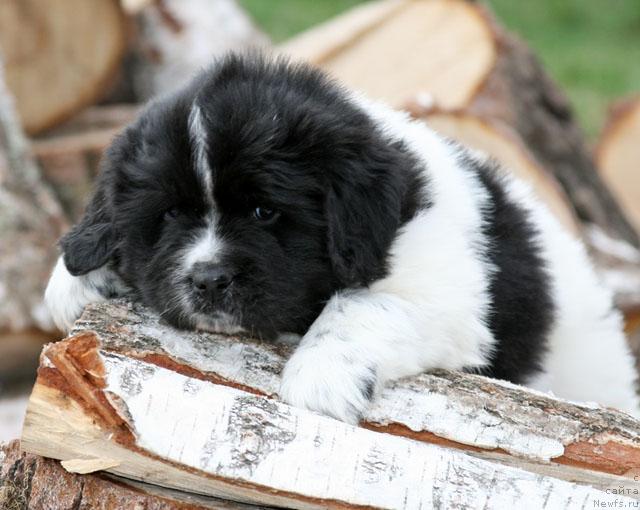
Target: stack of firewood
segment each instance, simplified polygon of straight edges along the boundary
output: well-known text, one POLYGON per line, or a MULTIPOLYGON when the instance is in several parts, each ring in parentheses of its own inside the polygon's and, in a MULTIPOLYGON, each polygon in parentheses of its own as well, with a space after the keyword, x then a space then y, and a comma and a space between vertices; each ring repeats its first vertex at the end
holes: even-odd
MULTIPOLYGON (((527 508, 589 508, 616 500, 631 504, 640 491, 640 422, 620 412, 560 400, 510 384, 474 375, 441 371, 389 384, 358 428, 278 402, 279 375, 290 350, 287 346, 224 336, 173 330, 159 322, 158 317, 137 305, 117 303, 89 306, 68 338, 45 348, 27 412, 21 446, 28 453, 61 460, 63 469, 75 474, 106 470, 100 484, 129 483, 121 477, 197 494, 243 502, 303 509, 346 508, 416 509, 421 508, 514 508, 524 500, 527 508)), ((50 468, 21 477, 21 483, 44 486, 52 502, 58 498, 85 497, 71 482, 48 484, 50 468)), ((214 501, 193 503, 196 508, 218 508, 214 501)), ((15 469, 19 459, 14 455, 4 471, 15 469)), ((136 486, 147 495, 152 485, 136 486)))
MULTIPOLYGON (((221 499, 295 508, 348 508, 513 507, 524 500, 530 508, 593 507, 624 497, 640 498, 640 423, 623 414, 595 406, 579 405, 477 376, 446 372, 424 375, 389 386, 358 428, 279 403, 276 392, 287 348, 244 339, 174 331, 144 309, 123 303, 89 307, 68 339, 45 347, 28 409, 20 454, 15 443, 0 453, 0 508, 17 501, 34 508, 101 507, 196 508, 245 508, 221 499), (39 456, 62 460, 62 466, 39 456)), ((640 99, 626 101, 615 109, 593 156, 565 98, 524 43, 504 31, 483 5, 467 0, 383 0, 364 4, 274 49, 320 66, 348 85, 401 108, 438 131, 493 156, 532 186, 566 227, 586 242, 605 282, 612 287, 631 333, 640 329, 640 146, 640 99)), ((0 46, 4 55, 6 82, 16 97, 17 112, 32 140, 25 138, 11 102, 0 103, 0 214, 5 231, 0 246, 0 287, 14 304, 0 313, 0 353, 6 337, 29 334, 55 341, 39 298, 54 254, 53 241, 80 212, 98 167, 101 152, 122 126, 134 117, 143 99, 177 85, 175 78, 203 66, 202 56, 266 41, 232 0, 97 1, 65 0, 44 7, 34 0, 12 0, 0 4, 0 46), (53 69, 71 69, 60 84, 53 69), (49 40, 36 46, 29 30, 49 40), (234 16, 238 23, 220 22, 222 16, 234 16)))

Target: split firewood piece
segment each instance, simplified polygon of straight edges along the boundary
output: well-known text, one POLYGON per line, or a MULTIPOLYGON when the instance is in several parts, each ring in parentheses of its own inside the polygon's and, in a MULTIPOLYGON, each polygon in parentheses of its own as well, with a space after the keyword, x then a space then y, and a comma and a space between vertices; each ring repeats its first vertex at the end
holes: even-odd
POLYGON ((77 221, 82 213, 96 177, 99 171, 99 165, 104 151, 125 125, 133 120, 141 108, 136 105, 110 105, 89 108, 65 123, 33 140, 33 152, 36 157, 45 179, 52 186, 66 213, 73 221, 77 221))
POLYGON ((0 447, 0 508, 9 510, 30 509, 65 510, 73 508, 111 510, 132 509, 167 510, 260 510, 260 507, 251 506, 195 495, 132 481, 113 476, 86 475, 82 476, 66 472, 57 461, 30 454, 21 453, 19 441, 17 440, 0 447))
POLYGON ((283 53, 317 64, 338 77, 351 87, 397 106, 402 106, 404 100, 417 92, 428 91, 441 108, 457 108, 467 105, 490 72, 496 57, 494 38, 481 11, 472 4, 461 1, 434 1, 392 0, 367 3, 295 37, 278 48, 283 53))
POLYGON ((414 117, 424 120, 435 130, 441 134, 492 157, 501 164, 503 168, 529 184, 539 197, 544 201, 555 216, 561 221, 565 228, 577 236, 582 232, 570 202, 563 190, 554 177, 541 165, 527 148, 521 138, 513 129, 499 121, 460 111, 454 112, 431 109, 420 110, 418 103, 407 107, 414 117))
POLYGON ((105 470, 116 467, 121 463, 116 460, 105 458, 78 458, 76 459, 71 459, 61 462, 61 466, 69 473, 82 474, 87 474, 105 470))
POLYGON ((468 0, 385 0, 366 4, 296 37, 279 47, 279 51, 320 66, 348 85, 372 97, 384 100, 397 107, 404 107, 406 99, 422 94, 438 109, 468 111, 481 117, 498 119, 518 133, 535 158, 562 185, 580 221, 592 223, 635 246, 640 244, 638 235, 597 173, 583 135, 575 120, 565 96, 548 76, 533 53, 523 42, 504 31, 481 3, 468 0))
POLYGON ((513 497, 499 482, 487 484, 487 472, 511 486, 529 486, 534 500, 542 482, 561 498, 570 485, 557 485, 563 479, 604 490, 622 484, 639 489, 632 476, 640 467, 640 423, 625 414, 592 406, 573 404, 503 382, 473 375, 442 371, 394 383, 384 390, 362 424, 375 432, 353 427, 281 404, 274 399, 279 386, 279 374, 290 350, 286 345, 263 343, 247 339, 175 330, 159 322, 157 317, 139 306, 117 303, 89 306, 70 338, 47 348, 43 354, 38 379, 29 403, 22 440, 26 451, 65 460, 78 457, 78 453, 121 461, 110 472, 177 488, 235 499, 304 508, 331 507, 329 500, 387 508, 401 507, 405 495, 416 508, 419 502, 430 507, 433 486, 442 488, 441 498, 466 501, 468 490, 488 500, 513 497), (517 475, 508 465, 518 467, 517 475))
POLYGON ((636 228, 640 231, 640 97, 619 103, 614 107, 597 147, 596 158, 599 169, 605 181, 613 191, 636 228))
POLYGON ((94 101, 105 92, 117 71, 126 45, 125 21, 118 0, 59 0, 52 2, 37 0, 6 0, 0 3, 0 46, 4 55, 8 85, 17 98, 18 109, 26 130, 32 134, 53 126, 94 101))
MULTIPOLYGON (((366 430, 282 404, 277 400, 199 378, 197 369, 172 363, 168 356, 151 352, 145 361, 140 342, 152 347, 157 338, 150 342, 138 336, 130 345, 137 354, 104 349, 97 333, 79 333, 44 350, 41 369, 31 397, 21 444, 27 452, 65 460, 82 456, 110 458, 119 463, 108 472, 168 487, 244 502, 303 509, 338 508, 388 508, 475 507, 480 500, 488 507, 512 507, 526 497, 533 507, 579 508, 597 501, 614 501, 617 496, 595 488, 621 483, 618 477, 589 474, 593 483, 577 484, 474 457, 459 451, 395 435, 366 430)), ((249 347, 219 336, 219 364, 234 352, 239 355, 249 347)), ((200 343, 177 347, 209 350, 207 337, 200 337, 200 343)), ((255 357, 247 368, 265 369, 255 357)), ((122 331, 115 321, 110 327, 122 331)), ((535 445, 543 451, 549 444, 535 445)))

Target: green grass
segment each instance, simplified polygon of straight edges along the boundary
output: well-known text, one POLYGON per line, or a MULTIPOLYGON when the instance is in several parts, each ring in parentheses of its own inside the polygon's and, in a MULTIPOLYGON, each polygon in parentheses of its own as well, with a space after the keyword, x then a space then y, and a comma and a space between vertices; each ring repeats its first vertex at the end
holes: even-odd
MULTIPOLYGON (((540 57, 549 72, 567 93, 586 132, 593 137, 599 132, 605 119, 607 108, 612 100, 640 91, 640 0, 487 0, 498 17, 509 28, 524 38, 540 57)), ((281 41, 363 1, 360 0, 241 0, 242 3, 274 41, 281 41)))
POLYGON ((364 2, 362 0, 240 0, 240 4, 246 8, 256 21, 271 37, 275 42, 279 42, 291 36, 354 6, 364 2))
POLYGON ((569 96, 581 122, 588 134, 592 136, 598 133, 605 119, 607 108, 611 101, 634 92, 640 92, 640 0, 490 0, 493 9, 505 25, 521 35, 538 54, 549 72, 563 87, 569 96))

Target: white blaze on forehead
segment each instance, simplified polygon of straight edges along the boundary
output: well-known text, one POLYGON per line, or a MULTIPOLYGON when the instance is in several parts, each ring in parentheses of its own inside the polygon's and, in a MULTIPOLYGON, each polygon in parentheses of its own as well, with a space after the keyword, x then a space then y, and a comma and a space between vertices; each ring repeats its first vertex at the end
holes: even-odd
POLYGON ((201 230, 192 243, 185 249, 182 260, 182 268, 189 273, 196 263, 219 263, 222 241, 217 232, 218 215, 213 197, 213 178, 207 155, 209 149, 204 116, 199 106, 194 102, 190 112, 188 126, 191 143, 193 148, 194 164, 195 171, 200 181, 205 202, 208 206, 207 226, 201 230))
POLYGON ((213 189, 212 174, 207 155, 208 148, 207 133, 204 121, 203 113, 198 105, 194 103, 190 112, 188 126, 190 138, 194 153, 194 162, 195 170, 201 182, 206 203, 213 207, 213 189))
POLYGON ((217 224, 216 217, 213 216, 208 219, 208 224, 206 228, 202 229, 192 243, 185 249, 182 261, 182 266, 188 273, 196 263, 209 263, 214 264, 220 262, 220 256, 223 245, 222 240, 216 231, 217 224))

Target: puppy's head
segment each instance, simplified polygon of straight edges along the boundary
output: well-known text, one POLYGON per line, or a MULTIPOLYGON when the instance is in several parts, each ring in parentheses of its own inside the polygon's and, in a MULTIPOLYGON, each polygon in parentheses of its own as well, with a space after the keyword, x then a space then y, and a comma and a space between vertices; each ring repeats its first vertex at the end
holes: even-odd
POLYGON ((65 262, 70 273, 78 276, 109 263, 141 299, 177 326, 230 331, 241 329, 269 338, 280 332, 303 333, 335 290, 364 285, 385 275, 387 250, 399 226, 415 204, 411 196, 416 186, 416 162, 398 142, 389 141, 347 94, 316 70, 257 57, 228 56, 179 93, 152 103, 108 150, 95 194, 81 222, 61 241, 65 262))

